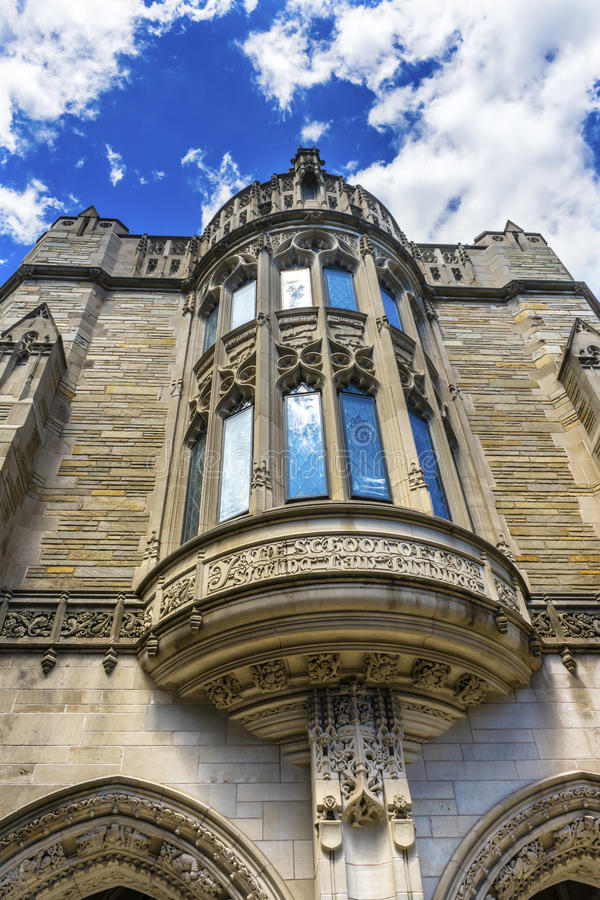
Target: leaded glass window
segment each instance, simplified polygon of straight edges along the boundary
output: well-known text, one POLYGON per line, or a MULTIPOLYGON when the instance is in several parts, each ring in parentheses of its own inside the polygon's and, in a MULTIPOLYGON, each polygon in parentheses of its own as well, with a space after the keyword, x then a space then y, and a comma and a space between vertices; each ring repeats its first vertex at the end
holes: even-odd
POLYGON ((347 455, 351 496, 361 498, 390 499, 390 493, 385 462, 378 423, 374 399, 366 394, 353 384, 340 392, 340 400, 347 455))
POLYGON ((232 296, 231 317, 231 330, 255 318, 256 300, 256 281, 251 281, 234 291, 232 296))
POLYGON ((295 268, 281 271, 281 285, 282 309, 291 309, 300 307, 313 306, 310 276, 310 270, 307 268, 295 268))
POLYGON ((237 515, 248 511, 250 495, 252 463, 253 417, 253 407, 248 405, 228 417, 224 422, 219 521, 223 521, 237 515))
POLYGON ((303 383, 284 398, 286 418, 287 465, 287 491, 288 499, 295 499, 326 496, 327 486, 320 393, 313 390, 303 383))
POLYGON ((201 500, 206 446, 206 431, 194 445, 191 451, 188 475, 187 488, 182 534, 182 543, 188 541, 198 533, 201 500))
POLYGON ((327 285, 328 305, 335 307, 344 308, 350 310, 357 310, 357 304, 352 273, 334 268, 326 268, 325 272, 327 285))
POLYGON ((386 317, 391 325, 403 331, 403 327, 398 307, 398 300, 382 287, 380 286, 381 297, 386 317))
POLYGON ((419 463, 424 475, 431 499, 434 513, 442 518, 451 519, 437 458, 431 438, 430 430, 427 421, 409 409, 409 415, 419 463))
POLYGON ((217 304, 205 320, 205 327, 203 345, 203 353, 215 344, 216 339, 219 308, 217 304))

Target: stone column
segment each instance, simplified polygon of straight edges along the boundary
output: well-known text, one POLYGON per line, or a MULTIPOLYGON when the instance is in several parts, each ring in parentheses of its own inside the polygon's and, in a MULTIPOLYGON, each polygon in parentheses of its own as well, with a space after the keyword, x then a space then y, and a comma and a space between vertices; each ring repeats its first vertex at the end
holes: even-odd
POLYGON ((368 689, 354 678, 334 688, 322 688, 314 691, 309 718, 309 739, 311 750, 313 809, 316 826, 316 897, 322 900, 423 900, 420 870, 414 845, 415 835, 409 790, 404 767, 400 710, 396 699, 389 688, 368 689))

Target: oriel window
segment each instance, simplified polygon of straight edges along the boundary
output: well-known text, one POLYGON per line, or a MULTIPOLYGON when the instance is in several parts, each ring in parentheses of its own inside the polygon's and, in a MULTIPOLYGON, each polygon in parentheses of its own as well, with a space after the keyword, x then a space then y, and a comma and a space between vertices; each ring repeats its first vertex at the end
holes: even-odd
POLYGON ((284 397, 285 411, 287 462, 287 496, 290 500, 327 496, 327 491, 321 399, 321 394, 303 383, 284 397))
POLYGON ((389 500, 391 496, 376 411, 374 398, 368 395, 355 385, 351 384, 339 393, 347 456, 351 497, 389 500))
POLYGON ((232 296, 230 329, 232 330, 243 324, 254 319, 256 310, 256 281, 249 281, 233 292, 232 296))
POLYGON ((281 271, 281 303, 282 309, 290 309, 309 306, 313 305, 310 275, 310 270, 307 268, 294 268, 281 271))
POLYGON ((203 480, 206 445, 206 430, 192 447, 190 455, 185 506, 182 533, 182 544, 194 537, 198 532, 203 480))
POLYGON ((354 281, 352 273, 336 268, 326 268, 325 272, 327 288, 328 305, 334 307, 343 308, 349 310, 357 310, 357 304, 354 286, 354 281))
POLYGON ((436 453, 432 441, 428 422, 423 418, 413 411, 409 410, 410 423, 417 451, 418 461, 424 475, 431 499, 433 510, 436 515, 446 519, 451 519, 436 453))
POLYGON ((223 448, 222 452, 219 515, 220 522, 248 511, 249 506, 253 455, 252 451, 253 433, 253 406, 248 404, 240 404, 224 422, 223 429, 223 448))

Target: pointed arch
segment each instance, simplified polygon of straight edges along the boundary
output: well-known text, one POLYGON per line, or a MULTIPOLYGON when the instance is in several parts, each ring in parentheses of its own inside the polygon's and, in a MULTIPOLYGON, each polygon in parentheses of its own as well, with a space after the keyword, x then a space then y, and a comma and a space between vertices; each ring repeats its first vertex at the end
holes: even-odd
POLYGON ((100 889, 123 885, 167 900, 292 900, 290 892, 272 866, 247 837, 216 811, 179 792, 135 779, 119 777, 99 779, 51 794, 0 821, 0 896, 5 900, 19 900, 34 896, 40 900, 82 900, 100 889))
POLYGON ((527 786, 501 801, 480 820, 458 847, 438 884, 432 900, 510 900, 517 897, 521 900, 527 900, 541 890, 567 879, 577 880, 600 887, 600 775, 578 771, 547 778, 527 786))

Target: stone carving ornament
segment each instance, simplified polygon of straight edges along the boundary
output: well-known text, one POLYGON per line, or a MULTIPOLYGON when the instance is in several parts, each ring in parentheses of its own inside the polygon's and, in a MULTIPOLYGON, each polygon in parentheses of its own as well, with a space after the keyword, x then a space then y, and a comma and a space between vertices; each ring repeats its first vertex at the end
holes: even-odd
POLYGON ((416 659, 412 672, 413 683, 415 686, 435 690, 443 689, 446 685, 447 679, 450 672, 450 667, 446 664, 425 659, 416 659))
POLYGON ((233 674, 228 674, 209 683, 206 687, 208 697, 211 702, 220 709, 228 709, 241 695, 241 686, 237 677, 233 674))
POLYGON ((167 588, 163 590, 160 607, 160 617, 165 616, 187 602, 193 599, 195 586, 195 575, 191 575, 177 580, 167 588))
POLYGON ((388 689, 380 688, 371 692, 353 678, 338 688, 315 690, 309 716, 309 738, 316 778, 327 780, 338 779, 343 802, 345 819, 357 828, 374 822, 386 816, 383 804, 383 778, 398 779, 404 771, 402 752, 400 714, 394 697, 388 689))
POLYGON ((263 867, 260 863, 255 874, 243 858, 235 837, 215 828, 206 813, 189 815, 170 800, 158 800, 142 791, 134 794, 129 785, 124 784, 115 790, 102 789, 54 807, 12 830, 0 833, 0 850, 5 860, 0 866, 0 895, 3 900, 24 900, 38 895, 41 890, 60 890, 60 896, 68 896, 69 882, 75 871, 79 882, 98 887, 100 872, 108 866, 128 868, 134 875, 134 883, 142 888, 151 886, 162 896, 172 896, 173 889, 185 900, 225 900, 230 897, 229 884, 236 884, 235 896, 244 896, 251 900, 271 900, 285 895, 278 890, 268 894, 256 878, 263 867), (66 829, 65 845, 59 835, 66 829), (14 855, 5 857, 8 850, 14 855))
POLYGON ((340 672, 340 666, 338 654, 334 653, 320 653, 309 656, 307 669, 310 682, 323 683, 336 680, 339 676, 340 672))
POLYGON ((78 638, 98 638, 110 636, 112 626, 113 614, 111 610, 104 611, 79 608, 70 611, 66 614, 61 627, 61 637, 78 638))
POLYGON ((278 363, 278 369, 279 373, 278 384, 283 390, 291 388, 303 380, 307 385, 321 387, 324 380, 322 372, 321 340, 317 340, 299 348, 275 344, 279 356, 278 363))
POLYGON ((11 637, 16 638, 31 637, 33 638, 50 636, 55 615, 54 610, 49 611, 43 610, 20 610, 19 612, 15 611, 11 611, 7 613, 2 629, 2 636, 7 638, 11 637))
POLYGON ((278 690, 287 687, 289 680, 289 676, 284 659, 272 660, 252 666, 253 678, 255 686, 261 691, 270 692, 278 690))

